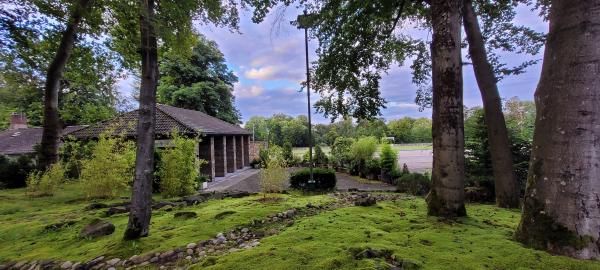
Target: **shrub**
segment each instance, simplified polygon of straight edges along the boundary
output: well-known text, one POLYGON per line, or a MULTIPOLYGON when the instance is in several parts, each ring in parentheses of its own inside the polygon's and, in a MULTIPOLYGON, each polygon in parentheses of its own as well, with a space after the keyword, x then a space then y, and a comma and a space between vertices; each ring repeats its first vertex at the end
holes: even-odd
POLYGON ((383 143, 381 149, 380 158, 381 174, 384 181, 389 182, 391 181, 393 172, 397 171, 397 152, 391 147, 389 143, 383 143))
POLYGON ((380 161, 377 159, 368 159, 363 167, 361 173, 360 171, 360 176, 369 179, 374 180, 378 180, 381 170, 380 161))
POLYGON ((325 165, 328 163, 328 159, 327 155, 323 152, 321 147, 318 145, 316 145, 314 149, 315 151, 314 159, 315 164, 320 165, 325 165))
POLYGON ((347 167, 350 165, 352 157, 351 152, 352 145, 355 141, 351 138, 341 137, 337 137, 334 142, 331 148, 331 156, 333 161, 336 166, 341 167, 347 167))
POLYGON ((185 196, 193 193, 199 189, 199 173, 198 168, 207 161, 197 159, 196 154, 196 140, 182 137, 174 131, 171 136, 171 147, 161 151, 160 166, 158 172, 160 179, 160 190, 163 197, 185 196))
POLYGON ((268 163, 269 159, 269 153, 268 149, 261 146, 259 149, 258 156, 258 157, 260 161, 260 167, 266 167, 268 163))
POLYGON ((294 162, 294 157, 293 152, 292 145, 290 142, 286 142, 283 147, 282 150, 282 154, 284 159, 288 165, 292 165, 294 162))
POLYGON ((87 198, 105 198, 116 197, 118 193, 128 188, 133 178, 133 173, 135 158, 134 142, 127 141, 122 137, 108 137, 109 132, 106 133, 101 135, 97 143, 93 148, 91 158, 83 161, 80 179, 83 184, 83 189, 87 198))
POLYGON ((285 167, 286 166, 286 162, 283 157, 283 151, 280 147, 272 146, 268 151, 268 156, 266 166, 262 167, 260 173, 260 179, 261 191, 266 195, 270 193, 278 193, 282 191, 284 187, 284 182, 288 176, 288 173, 285 167))
POLYGON ((351 151, 351 157, 353 160, 353 165, 357 167, 356 170, 361 173, 365 172, 364 171, 364 167, 367 161, 367 160, 371 160, 377 148, 377 138, 370 136, 372 137, 364 137, 359 139, 352 144, 351 151))
POLYGON ((11 159, 5 156, 0 155, 0 188, 18 188, 25 187, 27 178, 29 174, 35 170, 35 165, 32 156, 26 155, 19 156, 17 159, 11 159))
POLYGON ((397 185, 398 191, 420 196, 428 193, 430 188, 431 181, 427 174, 413 173, 409 173, 401 176, 397 181, 397 185))
POLYGON ((57 186, 63 182, 65 176, 65 172, 63 167, 61 163, 57 163, 52 165, 49 169, 43 172, 31 172, 27 179, 27 187, 26 191, 28 195, 33 197, 44 196, 52 196, 57 186))
POLYGON ((261 162, 262 161, 258 158, 255 158, 250 161, 250 166, 255 169, 260 168, 261 162))
MULTIPOLYGON (((313 168, 313 179, 315 180, 314 187, 317 190, 330 190, 335 188, 336 184, 336 178, 335 171, 330 169, 318 168, 313 168)), ((305 168, 295 172, 291 174, 290 179, 290 184, 292 188, 299 189, 306 189, 310 188, 309 182, 310 178, 310 168, 305 168)))
POLYGON ((76 179, 80 176, 82 168, 82 161, 91 157, 93 146, 94 148, 94 141, 84 141, 76 140, 73 136, 68 136, 64 142, 61 146, 59 150, 59 155, 65 171, 65 177, 71 179, 76 179))

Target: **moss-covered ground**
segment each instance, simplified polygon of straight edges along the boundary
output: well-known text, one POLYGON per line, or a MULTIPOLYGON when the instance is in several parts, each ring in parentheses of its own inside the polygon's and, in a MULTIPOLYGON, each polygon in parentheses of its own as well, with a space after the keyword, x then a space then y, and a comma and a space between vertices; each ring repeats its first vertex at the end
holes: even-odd
MULTIPOLYGON (((0 244, 0 262, 8 260, 52 259, 86 261, 100 255, 111 257, 128 258, 133 255, 153 251, 164 251, 177 247, 184 246, 188 243, 211 238, 216 234, 267 216, 267 215, 292 208, 305 206, 309 202, 317 204, 332 200, 329 196, 323 195, 312 196, 290 195, 277 195, 285 198, 277 203, 264 203, 257 201, 263 196, 253 196, 236 199, 213 200, 197 205, 169 211, 153 211, 150 236, 136 241, 123 241, 122 238, 128 219, 127 213, 104 217, 105 209, 90 211, 83 210, 92 201, 82 199, 83 195, 79 190, 77 183, 64 185, 53 197, 33 198, 26 196, 24 189, 6 190, 0 191, 0 244), (96 217, 108 220, 116 226, 115 232, 111 235, 93 239, 83 239, 78 236, 83 227, 96 217), (76 223, 57 231, 46 231, 45 226, 68 220, 76 220, 76 223), (198 213, 198 218, 185 220, 172 218, 176 211, 192 211, 198 213)), ((105 203, 125 201, 122 199, 96 201, 105 203)), ((156 200, 162 199, 157 195, 156 200)))
MULTIPOLYGON (((367 248, 390 251, 396 257, 396 261, 404 261, 423 269, 600 269, 600 262, 576 260, 526 248, 513 240, 513 233, 520 217, 519 211, 501 209, 488 205, 469 205, 467 209, 469 217, 450 222, 426 216, 426 206, 423 198, 411 198, 395 201, 384 201, 370 207, 346 207, 325 211, 313 216, 299 217, 294 223, 277 234, 261 239, 261 244, 255 248, 209 258, 191 267, 199 269, 387 269, 388 265, 382 258, 356 259, 353 254, 367 248)), ((89 220, 103 216, 104 211, 83 211, 90 201, 83 199, 76 184, 67 184, 59 190, 54 197, 28 198, 22 189, 0 191, 0 261, 30 259, 88 260, 99 255, 123 258, 151 251, 163 251, 200 240, 212 238, 216 233, 246 224, 256 219, 294 207, 304 207, 309 201, 313 204, 325 203, 334 199, 326 195, 307 196, 298 194, 280 195, 284 200, 268 203, 257 201, 263 196, 254 196, 236 199, 213 200, 195 206, 185 207, 182 211, 195 211, 199 218, 187 220, 173 219, 173 213, 178 211, 155 211, 152 218, 151 235, 138 241, 125 241, 121 240, 127 221, 127 213, 106 218, 116 225, 115 234, 95 239, 82 239, 78 237, 79 231, 89 220), (44 226, 65 220, 78 220, 75 224, 55 232, 44 231, 44 226)), ((124 199, 118 199, 111 202, 118 202, 124 199)))

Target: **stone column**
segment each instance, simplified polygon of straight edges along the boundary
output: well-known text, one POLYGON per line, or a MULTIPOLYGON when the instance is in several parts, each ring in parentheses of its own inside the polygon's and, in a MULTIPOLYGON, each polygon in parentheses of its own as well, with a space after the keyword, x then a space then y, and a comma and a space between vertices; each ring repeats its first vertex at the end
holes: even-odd
POLYGON ((245 152, 246 154, 245 147, 245 136, 241 135, 243 136, 240 136, 241 146, 240 145, 241 151, 241 159, 242 163, 241 167, 243 168, 248 164, 245 161, 245 156, 246 158, 245 152))
POLYGON ((235 172, 236 167, 235 148, 235 136, 225 136, 226 140, 226 161, 227 159, 226 165, 227 173, 231 173, 235 172))
POLYGON ((218 136, 214 137, 214 141, 215 171, 215 177, 222 177, 226 175, 227 171, 227 161, 226 140, 226 136, 218 136))
POLYGON ((249 135, 245 135, 244 137, 243 135, 244 145, 244 154, 245 152, 244 158, 244 162, 246 165, 250 165, 250 157, 249 159, 250 153, 250 139, 249 141, 250 136, 249 135))
POLYGON ((210 137, 204 137, 200 139, 198 146, 198 155, 199 159, 202 159, 208 162, 208 163, 202 165, 200 169, 200 173, 204 175, 208 176, 208 178, 212 180, 215 175, 215 169, 214 146, 214 140, 212 136, 210 137))
POLYGON ((236 144, 236 149, 235 147, 236 153, 236 169, 241 169, 244 167, 243 158, 243 137, 241 136, 234 136, 236 144))

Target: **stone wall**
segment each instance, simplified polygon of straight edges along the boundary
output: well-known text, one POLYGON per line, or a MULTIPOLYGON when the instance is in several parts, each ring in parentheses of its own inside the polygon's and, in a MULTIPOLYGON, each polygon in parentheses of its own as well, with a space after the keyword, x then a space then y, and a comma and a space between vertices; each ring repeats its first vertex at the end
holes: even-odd
POLYGON ((267 146, 267 142, 263 141, 249 141, 249 160, 250 162, 253 160, 258 158, 259 156, 259 150, 262 146, 262 148, 266 148, 267 146))

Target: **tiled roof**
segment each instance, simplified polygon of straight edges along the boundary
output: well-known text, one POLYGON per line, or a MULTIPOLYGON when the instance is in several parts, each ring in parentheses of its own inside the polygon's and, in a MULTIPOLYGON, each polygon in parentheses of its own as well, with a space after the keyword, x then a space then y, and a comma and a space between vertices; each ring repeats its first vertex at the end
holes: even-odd
MULTIPOLYGON (((17 155, 34 153, 35 151, 34 146, 41 143, 42 133, 43 129, 40 127, 35 127, 31 128, 28 128, 0 131, 0 155, 17 155)), ((83 128, 83 126, 67 126, 63 132, 64 133, 69 133, 79 129, 83 128)))
MULTIPOLYGON (((221 134, 226 135, 231 134, 233 135, 250 134, 248 131, 240 127, 226 122, 198 111, 183 109, 161 104, 157 104, 156 117, 156 127, 155 129, 156 137, 168 137, 173 130, 177 130, 180 133, 189 135, 208 134, 216 135, 221 134)), ((120 115, 112 119, 100 122, 68 134, 80 139, 97 138, 101 133, 110 128, 114 130, 113 134, 117 134, 124 135, 128 137, 135 137, 137 130, 138 110, 134 110, 120 115)))

